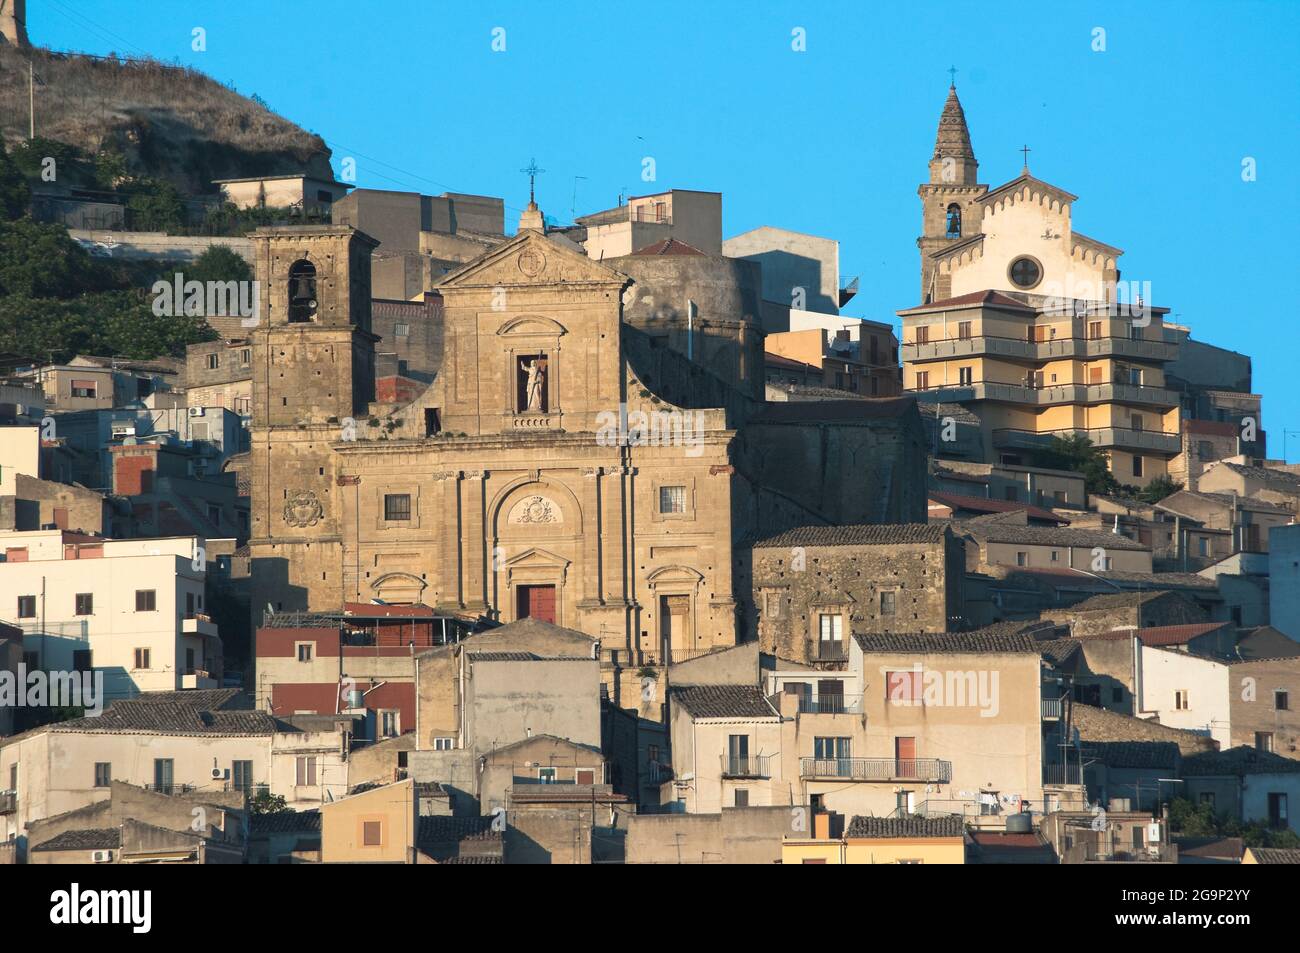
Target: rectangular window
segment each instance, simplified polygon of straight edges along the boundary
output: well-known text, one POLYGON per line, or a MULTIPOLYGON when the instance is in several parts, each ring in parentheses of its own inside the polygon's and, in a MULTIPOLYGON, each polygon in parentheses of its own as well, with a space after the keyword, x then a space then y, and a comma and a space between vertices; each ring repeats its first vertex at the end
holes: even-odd
POLYGON ((686 488, 682 486, 662 486, 659 491, 659 513, 664 514, 670 514, 685 513, 686 488))
POLYGON ((297 656, 298 662, 309 662, 313 660, 314 652, 314 647, 313 643, 296 643, 297 656))
POLYGON ((1268 800, 1269 827, 1273 829, 1285 829, 1288 825, 1288 799, 1286 793, 1276 792, 1269 792, 1268 800))
POLYGON ((548 766, 544 767, 538 766, 538 778, 540 782, 549 784, 557 782, 557 768, 548 766))
POLYGON ((747 789, 739 788, 734 791, 734 807, 749 807, 749 793, 747 789))
POLYGON ((135 595, 135 611, 140 612, 149 612, 156 611, 156 590, 136 590, 135 595))
POLYGON ((94 766, 94 787, 99 788, 106 788, 111 786, 111 762, 97 762, 94 766))
POLYGON ((880 614, 883 616, 893 616, 896 612, 896 591, 884 591, 880 593, 880 614))
POLYGON ((363 846, 372 847, 378 847, 382 846, 382 821, 364 821, 362 825, 363 840, 362 840, 363 846))
POLYGON ((134 668, 138 670, 149 670, 151 666, 151 650, 148 648, 136 648, 134 651, 134 668))
POLYGON ((174 763, 172 759, 154 759, 154 790, 168 794, 172 793, 174 782, 174 763))
POLYGON ((969 340, 971 337, 971 321, 958 322, 958 338, 961 340, 969 340))
POLYGON ((1278 711, 1289 711, 1289 692, 1285 690, 1274 690, 1274 708, 1278 711))
POLYGON ((434 739, 434 750, 442 751, 443 750, 454 750, 454 738, 450 737, 438 737, 434 739))
POLYGON ((93 398, 97 396, 97 385, 95 381, 91 380, 83 380, 73 379, 71 382, 71 396, 81 398, 93 398))
POLYGON ((1255 745, 1256 750, 1273 753, 1274 749, 1274 736, 1272 732, 1255 732, 1255 745))
POLYGON ((251 791, 253 780, 253 762, 249 760, 238 760, 232 762, 232 785, 234 789, 248 795, 251 791))
POLYGON ((923 390, 928 389, 929 372, 926 371, 916 373, 916 390, 923 390))
POLYGON ((220 354, 212 353, 207 356, 207 366, 209 370, 217 370, 220 366, 220 354))
POLYGON ((409 337, 410 332, 410 328, 409 324, 403 323, 397 323, 395 326, 395 336, 397 337, 404 338, 409 337))
POLYGON ((93 614, 93 594, 89 593, 78 593, 75 597, 75 614, 79 616, 89 615, 93 614))
POLYGON ((915 329, 915 338, 914 340, 916 344, 925 344, 929 343, 929 326, 920 326, 915 329))
POLYGON ((36 614, 36 595, 24 595, 18 597, 17 606, 17 615, 19 619, 28 618, 35 618, 36 614))
POLYGON ((959 385, 971 385, 973 381, 973 368, 969 366, 959 367, 959 385))
POLYGON ((1136 477, 1143 477, 1143 458, 1136 455, 1132 457, 1132 475, 1136 477))
POLYGON ((1088 338, 1094 340, 1100 339, 1102 336, 1102 323, 1098 321, 1088 323, 1088 338))
POLYGON ((385 710, 381 712, 381 729, 382 737, 388 738, 395 737, 400 734, 399 713, 397 710, 385 710))
POLYGON ((1028 567, 1028 555, 1027 551, 1016 551, 1016 565, 1019 567, 1028 567))
POLYGON ((384 498, 384 520, 389 521, 409 521, 411 517, 410 494, 386 494, 384 498))
POLYGON ((296 774, 295 783, 299 786, 315 786, 317 782, 317 757, 301 756, 296 758, 296 774))
POLYGON ((73 669, 80 673, 93 671, 92 650, 88 649, 73 650, 73 669))
POLYGON ((1176 690, 1175 695, 1175 709, 1182 711, 1189 710, 1189 694, 1188 690, 1176 690))
POLYGON ((251 349, 247 348, 241 349, 241 365, 248 366, 251 362, 251 349))

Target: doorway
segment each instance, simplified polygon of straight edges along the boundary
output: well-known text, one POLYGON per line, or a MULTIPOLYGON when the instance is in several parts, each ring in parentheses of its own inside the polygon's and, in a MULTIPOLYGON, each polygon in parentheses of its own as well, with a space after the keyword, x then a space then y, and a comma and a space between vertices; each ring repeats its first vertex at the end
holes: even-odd
POLYGON ((680 661, 684 657, 681 653, 691 647, 692 636, 690 595, 663 595, 659 600, 660 647, 666 656, 665 662, 672 661, 675 655, 680 661))
POLYGON ((556 608, 556 587, 552 585, 528 585, 517 587, 516 619, 534 618, 557 625, 556 608))

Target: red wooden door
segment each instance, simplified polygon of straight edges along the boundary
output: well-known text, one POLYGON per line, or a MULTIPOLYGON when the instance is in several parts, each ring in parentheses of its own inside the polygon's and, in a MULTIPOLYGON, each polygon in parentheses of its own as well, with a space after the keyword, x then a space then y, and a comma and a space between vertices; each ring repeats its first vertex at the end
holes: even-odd
POLYGON ((906 737, 900 736, 895 738, 896 777, 916 777, 916 748, 915 737, 906 737))
POLYGON ((556 594, 554 586, 523 586, 519 588, 518 605, 518 618, 533 618, 552 623, 556 623, 556 594))

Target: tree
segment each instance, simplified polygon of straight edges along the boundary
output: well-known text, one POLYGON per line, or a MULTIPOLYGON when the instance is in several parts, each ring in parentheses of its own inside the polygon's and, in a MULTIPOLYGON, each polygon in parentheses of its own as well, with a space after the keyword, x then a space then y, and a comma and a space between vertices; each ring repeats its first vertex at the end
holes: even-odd
POLYGON ((98 292, 115 286, 114 276, 105 268, 94 261, 81 245, 71 239, 63 226, 39 223, 27 218, 0 223, 0 296, 15 295, 39 298, 69 298, 90 292, 98 292))
POLYGON ((182 231, 186 223, 186 214, 184 204, 176 187, 167 181, 148 178, 142 178, 132 185, 127 205, 133 230, 148 231, 160 231, 174 233, 182 231))
POLYGON ((265 788, 260 788, 255 795, 249 799, 248 807, 250 814, 275 814, 284 813, 290 810, 287 806, 285 796, 272 794, 265 788))
POLYGON ((1154 504, 1183 489, 1183 484, 1174 480, 1165 474, 1154 478, 1138 492, 1138 499, 1144 502, 1154 504))
POLYGON ((30 197, 30 190, 20 170, 5 150, 3 142, 0 140, 0 219, 18 219, 27 213, 30 197))
POLYGON ((244 258, 227 246, 214 244, 201 254, 184 272, 186 280, 196 280, 201 282, 214 281, 222 282, 231 281, 251 281, 253 277, 252 269, 244 258))
POLYGON ((1036 464, 1041 467, 1079 472, 1085 477, 1086 491, 1090 494, 1112 495, 1122 488, 1109 469, 1109 456, 1106 451, 1094 446, 1090 438, 1075 432, 1063 437, 1055 436, 1050 447, 1038 452, 1035 457, 1036 464))

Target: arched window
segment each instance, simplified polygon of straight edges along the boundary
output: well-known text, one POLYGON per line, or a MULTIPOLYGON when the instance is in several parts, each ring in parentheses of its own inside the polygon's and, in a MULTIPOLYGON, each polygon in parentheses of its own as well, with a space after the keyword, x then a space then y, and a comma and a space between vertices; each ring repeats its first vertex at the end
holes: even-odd
POLYGON ((288 319, 289 323, 302 323, 314 320, 318 306, 316 291, 316 270, 310 262, 304 259, 296 262, 289 268, 289 296, 288 319))
POLYGON ((961 212, 959 204, 953 203, 947 207, 946 214, 946 237, 951 238, 959 238, 961 235, 961 212))

